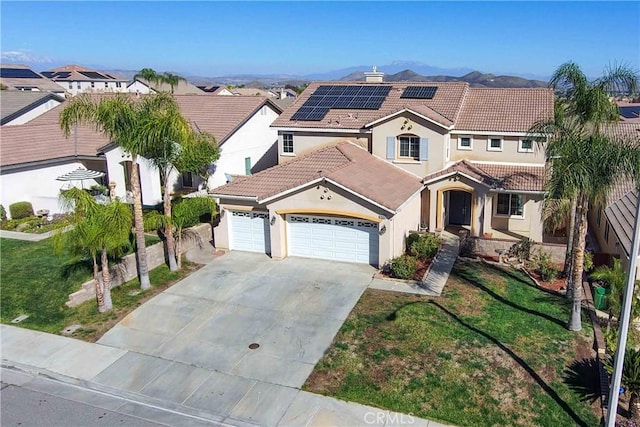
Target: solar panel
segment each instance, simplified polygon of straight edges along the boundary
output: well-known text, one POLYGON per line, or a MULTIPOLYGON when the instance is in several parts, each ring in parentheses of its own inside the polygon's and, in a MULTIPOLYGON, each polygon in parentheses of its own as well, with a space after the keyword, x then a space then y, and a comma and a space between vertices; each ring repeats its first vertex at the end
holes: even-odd
POLYGON ((620 114, 625 118, 630 119, 632 119, 640 117, 640 105, 635 105, 637 106, 623 106, 619 107, 620 114))
POLYGON ((429 86, 407 86, 400 98, 425 99, 432 99, 437 91, 437 87, 429 86))
POLYGON ((40 73, 48 78, 53 78, 56 73, 51 71, 44 71, 40 73))
POLYGON ((107 77, 97 72, 89 71, 80 71, 80 73, 90 79, 99 79, 103 80, 104 79, 108 79, 107 77))
POLYGON ((391 86, 385 86, 373 85, 369 86, 361 85, 321 85, 314 92, 296 112, 292 117, 292 120, 311 121, 317 121, 322 120, 329 110, 333 108, 338 109, 378 109, 384 101, 391 89, 391 86))
POLYGON ((0 70, 0 77, 5 78, 16 78, 41 79, 42 77, 33 71, 29 69, 19 68, 8 68, 2 67, 0 70))

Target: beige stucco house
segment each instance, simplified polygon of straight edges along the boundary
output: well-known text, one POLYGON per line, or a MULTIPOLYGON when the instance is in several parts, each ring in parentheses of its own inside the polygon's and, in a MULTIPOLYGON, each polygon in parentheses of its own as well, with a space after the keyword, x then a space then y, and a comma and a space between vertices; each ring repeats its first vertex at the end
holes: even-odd
POLYGON ((367 263, 378 266, 403 252, 405 238, 410 230, 437 231, 451 225, 467 228, 472 236, 543 240, 541 213, 545 157, 528 135, 528 129, 538 120, 553 116, 554 93, 549 89, 488 89, 472 88, 464 82, 384 83, 380 72, 367 73, 367 82, 336 82, 312 83, 301 95, 272 125, 278 132, 278 166, 213 190, 221 205, 221 223, 215 228, 216 247, 265 252, 278 259, 291 255, 367 263), (341 160, 336 163, 324 162, 328 152, 341 160))

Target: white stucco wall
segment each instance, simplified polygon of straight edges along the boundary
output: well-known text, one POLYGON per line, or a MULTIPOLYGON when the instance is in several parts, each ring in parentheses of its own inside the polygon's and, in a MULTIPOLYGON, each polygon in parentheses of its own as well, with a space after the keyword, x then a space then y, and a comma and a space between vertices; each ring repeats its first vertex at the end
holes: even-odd
POLYGON ((80 81, 80 88, 78 88, 78 81, 56 81, 57 84, 64 88, 66 92, 74 96, 80 93, 87 92, 127 92, 127 81, 120 81, 120 87, 117 87, 117 82, 113 81, 108 81, 105 88, 105 81, 94 81, 94 88, 91 81, 80 81))
POLYGON ((127 91, 131 93, 136 93, 147 94, 150 92, 150 88, 146 85, 136 80, 135 82, 134 82, 126 88, 126 92, 127 91))
POLYGON ((61 165, 57 165, 0 175, 0 202, 5 208, 9 216, 9 205, 22 201, 32 202, 34 212, 43 209, 49 210, 51 214, 64 212, 59 204, 58 198, 61 188, 66 188, 71 185, 89 188, 98 183, 93 180, 75 181, 71 182, 55 180, 57 177, 75 170, 80 167, 86 168, 81 162, 71 162, 61 165))
POLYGON ((43 114, 53 108, 59 105, 62 102, 52 99, 51 99, 46 102, 42 104, 37 107, 32 109, 18 117, 4 124, 3 126, 18 125, 26 123, 35 118, 43 114))
MULTIPOLYGON (((139 158, 142 201, 144 205, 154 205, 162 201, 162 194, 160 184, 159 172, 144 158, 139 158)), ((126 199, 126 189, 125 170, 122 163, 132 160, 130 156, 124 153, 120 147, 113 147, 112 149, 105 152, 105 157, 107 161, 107 166, 109 182, 116 183, 115 191, 116 195, 122 199, 126 199)))

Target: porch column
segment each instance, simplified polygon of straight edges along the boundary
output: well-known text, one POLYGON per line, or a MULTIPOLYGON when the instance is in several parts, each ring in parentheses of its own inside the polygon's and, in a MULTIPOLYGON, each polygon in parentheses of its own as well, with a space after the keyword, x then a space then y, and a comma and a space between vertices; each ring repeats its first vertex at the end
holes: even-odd
POLYGON ((492 217, 492 201, 493 199, 491 193, 485 193, 484 198, 483 209, 483 213, 482 217, 483 219, 482 230, 482 234, 488 233, 492 233, 491 221, 492 217))
POLYGON ((429 198, 429 232, 436 232, 437 221, 436 220, 438 212, 437 204, 437 200, 439 196, 437 191, 433 190, 428 190, 430 191, 429 198))

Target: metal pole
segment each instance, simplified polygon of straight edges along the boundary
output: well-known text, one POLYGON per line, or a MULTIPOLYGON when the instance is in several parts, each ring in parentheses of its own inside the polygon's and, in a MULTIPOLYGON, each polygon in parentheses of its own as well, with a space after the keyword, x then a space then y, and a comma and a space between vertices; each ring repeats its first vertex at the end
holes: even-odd
POLYGON ((631 314, 631 308, 634 296, 634 288, 638 255, 640 250, 640 186, 636 190, 636 207, 635 224, 631 248, 629 255, 629 263, 627 273, 627 281, 624 294, 623 306, 620 318, 620 326, 611 384, 609 392, 608 407, 606 422, 606 427, 615 427, 619 395, 626 345, 631 314))

